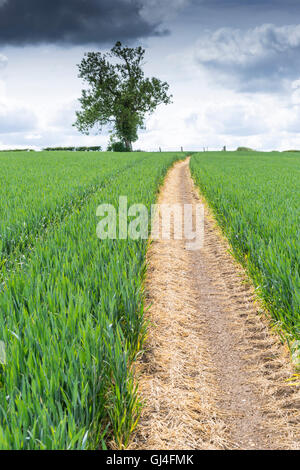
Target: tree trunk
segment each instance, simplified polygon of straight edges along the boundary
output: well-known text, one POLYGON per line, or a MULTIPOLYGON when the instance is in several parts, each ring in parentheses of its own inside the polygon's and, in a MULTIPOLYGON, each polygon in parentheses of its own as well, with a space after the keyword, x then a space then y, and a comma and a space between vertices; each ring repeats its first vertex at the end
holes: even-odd
POLYGON ((124 141, 127 151, 132 152, 133 148, 132 147, 132 142, 126 139, 124 139, 124 141))

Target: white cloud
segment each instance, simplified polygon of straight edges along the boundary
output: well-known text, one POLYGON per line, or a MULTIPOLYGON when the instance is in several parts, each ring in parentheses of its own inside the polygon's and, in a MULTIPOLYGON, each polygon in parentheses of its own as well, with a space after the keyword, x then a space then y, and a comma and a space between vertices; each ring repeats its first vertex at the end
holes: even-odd
MULTIPOLYGON (((228 149, 234 150, 241 145, 255 148, 259 150, 267 150, 293 148, 299 147, 300 133, 300 106, 293 106, 289 95, 239 93, 229 89, 212 86, 212 82, 209 77, 214 78, 212 73, 205 76, 197 75, 187 82, 180 83, 177 79, 173 81, 174 103, 171 107, 161 107, 148 119, 145 132, 141 133, 135 148, 142 148, 150 150, 157 150, 159 146, 163 149, 178 150, 182 146, 187 150, 201 150, 204 146, 212 150, 220 150, 225 144, 228 149)), ((186 76, 192 77, 191 70, 185 67, 186 76)))
MULTIPOLYGON (((195 42, 174 44, 172 36, 148 40, 146 75, 154 75, 170 83, 170 90, 174 97, 174 104, 170 106, 160 106, 147 121, 147 130, 139 133, 140 138, 134 145, 135 149, 158 150, 159 145, 164 150, 179 150, 182 145, 187 150, 201 150, 204 146, 213 149, 221 149, 225 144, 229 150, 242 145, 265 150, 300 147, 300 72, 296 58, 290 55, 290 48, 285 53, 289 58, 288 67, 296 66, 292 77, 287 81, 285 89, 275 93, 240 93, 241 82, 246 83, 256 77, 255 60, 248 57, 246 46, 235 44, 235 49, 224 44, 224 53, 218 53, 216 44, 209 43, 213 33, 207 34, 207 51, 204 46, 197 46, 197 54, 201 49, 201 61, 195 62, 195 42), (218 65, 210 66, 208 58, 213 58, 218 65), (232 57, 238 58, 236 67, 232 57), (227 58, 222 64, 222 54, 227 58), (235 90, 232 83, 239 85, 235 90)), ((101 145, 105 150, 108 140, 108 134, 84 136, 72 127, 79 104, 76 99, 80 96, 82 84, 76 77, 77 71, 75 65, 82 57, 84 49, 59 50, 55 48, 26 49, 26 55, 22 49, 6 49, 10 66, 5 73, 6 93, 2 93, 0 80, 0 102, 6 103, 6 112, 0 116, 1 146, 7 145, 11 147, 81 145, 101 145), (38 122, 30 121, 30 114, 36 116, 38 122), (23 80, 20 88, 20 75, 23 80)), ((261 74, 262 91, 268 82, 268 76, 261 74)), ((292 35, 288 35, 288 45, 293 43, 292 35)), ((266 41, 260 34, 260 43, 265 45, 266 41)), ((273 46, 275 57, 280 48, 273 46)), ((265 51, 268 57, 270 46, 266 46, 265 51)), ((160 6, 156 0, 151 7, 156 5, 160 6)), ((260 58, 263 52, 256 52, 260 58)))
POLYGON ((246 103, 248 104, 236 102, 235 104, 220 105, 220 104, 211 105, 206 112, 205 116, 208 122, 212 124, 212 128, 219 134, 226 135, 231 135, 247 137, 251 135, 258 135, 266 133, 269 130, 267 116, 265 116, 265 108, 258 104, 246 103))
POLYGON ((37 120, 36 116, 34 112, 27 108, 19 105, 16 106, 8 105, 5 103, 0 103, 0 134, 18 133, 26 131, 30 131, 34 129, 37 125, 37 120))
POLYGON ((0 69, 1 69, 7 66, 8 60, 8 59, 5 55, 1 54, 0 55, 0 69))
POLYGON ((72 101, 61 104, 59 108, 55 110, 54 114, 48 119, 47 124, 52 127, 57 128, 62 128, 69 131, 75 130, 73 126, 72 126, 76 119, 76 111, 80 110, 80 105, 77 99, 72 101))

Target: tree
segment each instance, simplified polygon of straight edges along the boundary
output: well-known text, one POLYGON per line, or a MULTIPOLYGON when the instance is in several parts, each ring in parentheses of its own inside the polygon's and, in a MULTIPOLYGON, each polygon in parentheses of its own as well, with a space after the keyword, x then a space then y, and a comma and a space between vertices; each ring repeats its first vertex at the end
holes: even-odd
POLYGON ((77 119, 74 125, 81 133, 88 134, 90 129, 96 129, 99 133, 105 125, 113 126, 114 136, 125 144, 127 150, 132 151, 132 143, 138 139, 138 129, 144 128, 145 116, 155 110, 159 104, 170 104, 172 96, 168 95, 169 84, 156 78, 145 78, 142 68, 145 51, 142 47, 131 48, 122 46, 121 42, 117 42, 109 53, 91 52, 85 54, 83 59, 79 65, 79 76, 88 84, 88 88, 83 90, 80 100, 82 110, 76 113, 77 119), (115 63, 111 63, 109 59, 113 59, 115 63))
POLYGON ((108 147, 107 146, 107 151, 118 152, 127 152, 129 151, 125 145, 123 141, 116 141, 111 135, 111 138, 108 147))

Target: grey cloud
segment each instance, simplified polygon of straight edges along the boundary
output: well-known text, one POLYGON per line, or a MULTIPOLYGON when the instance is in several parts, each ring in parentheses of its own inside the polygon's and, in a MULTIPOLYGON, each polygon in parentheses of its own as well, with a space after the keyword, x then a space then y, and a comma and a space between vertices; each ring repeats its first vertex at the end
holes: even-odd
POLYGON ((265 24, 258 27, 244 31, 230 28, 222 28, 205 36, 197 42, 196 61, 208 68, 237 79, 238 83, 232 82, 242 91, 267 91, 279 89, 284 79, 296 79, 300 73, 300 25, 288 25, 279 27, 271 24, 265 24))
POLYGON ((131 40, 137 38, 163 34, 161 24, 168 16, 171 11, 175 12, 187 4, 189 0, 63 0, 8 0, 4 3, 0 0, 1 4, 0 25, 0 45, 20 45, 50 43, 75 44, 85 44, 90 43, 101 44, 119 40, 131 40))
POLYGON ((31 111, 23 107, 9 108, 7 106, 0 103, 0 134, 21 133, 19 132, 32 131, 36 129, 37 123, 37 118, 35 114, 31 111))
POLYGON ((268 127, 262 116, 262 110, 258 107, 253 109, 248 106, 240 104, 235 105, 217 105, 207 111, 205 115, 207 122, 211 124, 212 128, 220 134, 225 135, 243 136, 245 137, 267 133, 268 127))
POLYGON ((140 8, 140 13, 142 17, 146 21, 150 23, 155 24, 159 23, 163 20, 169 20, 173 19, 176 14, 183 9, 191 4, 193 0, 140 0, 141 10, 140 8))

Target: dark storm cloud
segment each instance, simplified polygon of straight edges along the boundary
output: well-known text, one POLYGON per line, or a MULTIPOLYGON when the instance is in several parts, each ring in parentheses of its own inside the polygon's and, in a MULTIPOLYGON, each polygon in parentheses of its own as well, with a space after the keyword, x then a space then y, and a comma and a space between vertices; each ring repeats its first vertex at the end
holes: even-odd
POLYGON ((142 12, 145 5, 145 0, 5 0, 0 0, 0 45, 20 45, 50 43, 80 44, 93 43, 99 44, 119 40, 128 40, 157 34, 158 22, 154 23, 148 20, 142 12))

